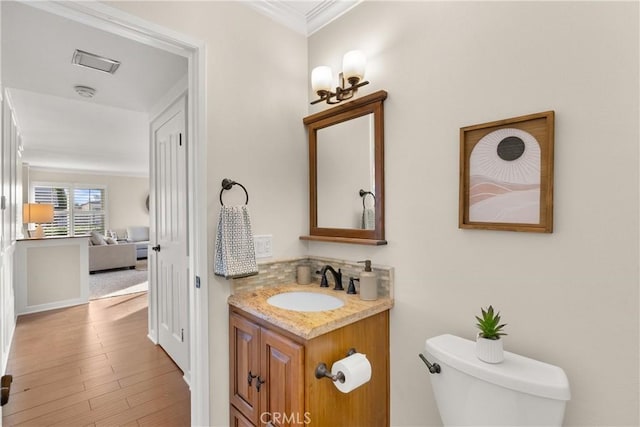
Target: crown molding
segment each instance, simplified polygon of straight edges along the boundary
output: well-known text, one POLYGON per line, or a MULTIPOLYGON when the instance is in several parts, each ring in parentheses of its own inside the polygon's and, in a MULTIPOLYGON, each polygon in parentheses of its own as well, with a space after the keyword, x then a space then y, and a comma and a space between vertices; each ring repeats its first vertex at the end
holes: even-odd
POLYGON ((359 4, 363 0, 325 0, 319 3, 309 1, 309 5, 313 7, 303 12, 292 6, 290 1, 280 0, 252 0, 243 3, 280 24, 308 37, 332 21, 359 4))
POLYGON ((306 14, 307 28, 307 36, 311 35, 352 9, 364 0, 346 0, 341 1, 333 0, 326 0, 315 8, 311 10, 306 14))
POLYGON ((79 169, 66 168, 62 167, 58 168, 54 167, 32 165, 28 163, 23 163, 23 166, 27 166, 30 171, 70 174, 81 175, 108 176, 113 176, 131 178, 141 178, 148 179, 150 174, 146 173, 121 171, 102 171, 79 169))

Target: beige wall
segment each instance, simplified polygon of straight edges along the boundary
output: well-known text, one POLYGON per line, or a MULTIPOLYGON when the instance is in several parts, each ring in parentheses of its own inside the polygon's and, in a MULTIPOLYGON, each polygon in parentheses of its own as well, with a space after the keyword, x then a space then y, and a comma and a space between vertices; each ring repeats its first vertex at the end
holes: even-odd
POLYGON ((123 236, 127 226, 144 225, 149 225, 149 215, 145 205, 146 198, 149 193, 149 179, 145 177, 134 177, 115 175, 82 174, 30 168, 28 173, 23 173, 24 184, 27 197, 29 190, 27 181, 32 182, 56 182, 80 184, 88 184, 105 185, 107 189, 108 218, 107 229, 115 230, 119 236, 123 236))
MULTIPOLYGON (((274 259, 306 253, 308 248, 297 237, 306 231, 308 216, 306 148, 301 118, 308 113, 308 69, 324 62, 338 69, 342 54, 353 47, 365 50, 369 58, 367 93, 384 88, 389 92, 386 109, 387 246, 378 248, 309 242, 308 253, 355 260, 367 258, 396 268, 396 302, 391 321, 392 425, 397 426, 438 425, 439 420, 425 369, 418 357, 427 337, 447 332, 470 338, 474 335, 473 316, 482 305, 495 304, 509 323, 506 349, 562 366, 569 376, 573 394, 565 420, 572 425, 638 425, 638 3, 365 2, 309 39, 307 68, 307 40, 238 4, 225 2, 114 2, 114 7, 207 42, 208 253, 212 254, 221 178, 228 177, 243 183, 249 191, 254 234, 273 234, 274 259), (551 235, 457 229, 459 127, 550 109, 556 110, 555 232, 551 235)), ((228 382, 227 363, 227 282, 210 275, 211 392, 211 425, 228 425, 228 382)))
POLYGON ((309 69, 326 62, 337 71, 343 52, 356 47, 367 52, 369 84, 362 93, 385 89, 390 93, 385 105, 387 223, 388 247, 372 248, 311 243, 309 254, 364 259, 396 267, 396 303, 391 316, 392 425, 397 426, 420 426, 440 424, 427 373, 417 356, 428 337, 448 332, 473 339, 475 315, 481 306, 492 304, 500 309, 507 324, 506 349, 561 366, 568 373, 572 394, 565 419, 568 425, 638 425, 638 323, 638 222, 639 88, 638 3, 580 2, 563 3, 549 2, 365 2, 309 39, 309 69), (521 233, 457 229, 458 204, 459 127, 552 109, 556 111, 554 234, 521 233))
POLYGON ((13 282, 15 286, 15 313, 19 315, 43 311, 87 303, 89 299, 89 286, 87 238, 67 238, 63 239, 33 239, 19 240, 15 247, 13 275, 13 282))
MULTIPOLYGON (((306 245, 298 239, 308 225, 307 194, 307 150, 302 119, 307 114, 307 61, 306 38, 279 25, 239 3, 225 2, 115 2, 111 5, 155 23, 206 42, 207 92, 206 96, 208 168, 207 190, 207 203, 209 258, 213 256, 216 225, 220 206, 219 197, 222 179, 227 177, 243 184, 249 192, 249 206, 254 234, 272 234, 274 259, 306 254, 306 245)), ((211 267, 209 273, 210 320, 211 426, 227 426, 229 422, 228 377, 228 310, 226 301, 230 291, 230 282, 213 275, 211 267)), ((237 187, 223 195, 225 203, 234 204, 244 201, 244 193, 237 187)))
POLYGON ((79 263, 81 246, 77 245, 70 246, 66 245, 61 245, 54 248, 48 247, 30 247, 26 249, 27 266, 31 267, 28 272, 26 285, 27 291, 27 306, 34 306, 47 304, 81 298, 81 282, 80 273, 77 267, 79 263), (56 278, 56 283, 52 285, 52 276, 56 278))

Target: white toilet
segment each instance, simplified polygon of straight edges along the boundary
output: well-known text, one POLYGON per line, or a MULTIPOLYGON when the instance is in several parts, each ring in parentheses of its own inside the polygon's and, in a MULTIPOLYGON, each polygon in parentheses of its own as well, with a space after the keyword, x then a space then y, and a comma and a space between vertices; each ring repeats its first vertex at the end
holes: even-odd
POLYGON ((448 334, 427 339, 425 346, 428 362, 440 364, 441 372, 430 376, 435 397, 441 418, 445 426, 494 426, 498 425, 519 426, 523 425, 548 426, 561 426, 563 419, 566 403, 570 398, 570 391, 567 376, 561 368, 508 352, 504 353, 504 362, 497 364, 485 363, 477 358, 475 352, 475 342, 448 334))

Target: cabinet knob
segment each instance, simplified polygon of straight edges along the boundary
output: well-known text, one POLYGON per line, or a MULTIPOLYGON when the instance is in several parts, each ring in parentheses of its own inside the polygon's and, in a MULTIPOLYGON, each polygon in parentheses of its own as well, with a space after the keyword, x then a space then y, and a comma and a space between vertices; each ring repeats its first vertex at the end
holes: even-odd
POLYGON ((247 378, 248 385, 251 386, 252 384, 252 380, 257 377, 257 375, 253 375, 251 371, 249 371, 247 378))
POLYGON ((257 377, 256 388, 259 393, 261 387, 266 381, 264 380, 259 376, 257 377))

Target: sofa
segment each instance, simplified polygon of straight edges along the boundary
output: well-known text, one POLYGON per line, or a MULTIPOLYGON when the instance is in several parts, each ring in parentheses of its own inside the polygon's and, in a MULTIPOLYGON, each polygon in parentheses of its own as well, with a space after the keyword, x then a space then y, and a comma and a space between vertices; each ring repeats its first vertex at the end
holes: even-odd
POLYGON ((90 244, 88 249, 89 261, 89 272, 93 273, 97 271, 121 268, 135 268, 137 259, 136 254, 136 245, 132 243, 109 244, 101 245, 90 244))
POLYGON ((126 232, 126 240, 127 242, 135 244, 136 248, 136 253, 137 259, 148 258, 149 232, 149 226, 133 226, 131 227, 127 227, 126 232))
POLYGON ((127 243, 119 245, 115 238, 107 237, 96 231, 91 231, 89 238, 89 247, 88 251, 89 263, 89 272, 92 273, 97 271, 121 268, 135 268, 136 264, 136 258, 135 245, 127 243))

